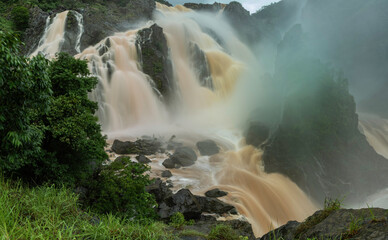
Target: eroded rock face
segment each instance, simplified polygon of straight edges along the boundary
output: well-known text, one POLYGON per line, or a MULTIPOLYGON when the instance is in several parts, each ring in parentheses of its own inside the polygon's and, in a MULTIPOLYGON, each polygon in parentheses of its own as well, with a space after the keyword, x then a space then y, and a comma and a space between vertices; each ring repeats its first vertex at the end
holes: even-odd
POLYGON ((211 75, 210 69, 207 58, 205 54, 199 47, 196 43, 190 42, 189 45, 189 56, 191 59, 192 69, 194 69, 201 86, 206 87, 212 90, 214 89, 213 82, 211 75))
POLYGON ((172 100, 176 93, 176 87, 173 78, 172 63, 169 57, 169 50, 167 45, 167 41, 164 35, 162 28, 156 24, 155 24, 150 27, 142 29, 138 32, 137 37, 136 43, 138 47, 138 54, 144 73, 148 75, 152 78, 154 84, 153 88, 162 99, 168 102, 172 101, 172 100))

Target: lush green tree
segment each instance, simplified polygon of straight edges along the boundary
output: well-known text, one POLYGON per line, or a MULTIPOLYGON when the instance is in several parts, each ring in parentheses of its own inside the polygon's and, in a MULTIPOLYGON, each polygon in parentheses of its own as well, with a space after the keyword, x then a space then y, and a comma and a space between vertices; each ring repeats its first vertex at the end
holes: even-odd
POLYGON ((17 174, 17 171, 25 166, 34 164, 35 160, 44 155, 41 146, 44 136, 44 131, 45 127, 39 122, 38 115, 44 113, 48 112, 51 96, 51 84, 48 72, 48 61, 41 56, 38 56, 28 60, 19 54, 18 46, 19 41, 13 34, 0 31, 0 135, 0 168, 6 173, 10 173, 17 174))
POLYGON ((101 134, 101 129, 94 114, 97 108, 97 104, 89 100, 87 95, 97 84, 96 78, 90 77, 87 66, 85 61, 77 60, 66 54, 61 53, 51 63, 40 55, 29 60, 20 55, 18 49, 18 39, 9 33, 0 32, 0 138, 1 142, 0 157, 0 167, 4 175, 18 177, 37 183, 49 182, 70 184, 81 181, 89 177, 94 169, 99 166, 108 157, 104 151, 105 139, 101 134))
POLYGON ((12 11, 11 13, 12 19, 16 29, 20 31, 24 31, 27 27, 28 29, 29 19, 29 12, 27 8, 23 6, 15 6, 12 11))
POLYGON ((53 99, 50 105, 50 111, 43 118, 47 128, 46 135, 44 141, 43 148, 47 151, 48 155, 43 164, 49 166, 54 170, 51 174, 44 173, 48 179, 60 179, 64 176, 68 177, 67 181, 82 180, 91 174, 107 157, 103 147, 106 145, 105 139, 101 134, 101 129, 94 114, 97 109, 97 104, 88 99, 88 93, 94 88, 98 80, 94 77, 90 77, 86 61, 78 60, 69 55, 64 53, 60 53, 55 60, 50 63, 49 74, 51 80, 53 93, 53 99))

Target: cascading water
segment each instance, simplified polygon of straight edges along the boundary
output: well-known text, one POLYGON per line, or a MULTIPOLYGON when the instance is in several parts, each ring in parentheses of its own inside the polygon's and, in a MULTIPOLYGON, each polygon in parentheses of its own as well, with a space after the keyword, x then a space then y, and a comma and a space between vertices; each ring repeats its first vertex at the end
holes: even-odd
POLYGON ((79 53, 81 52, 80 47, 81 49, 81 38, 83 33, 84 33, 83 16, 83 15, 75 11, 73 11, 74 14, 76 18, 78 25, 78 34, 77 36, 75 50, 79 53))
POLYGON ((51 24, 47 24, 50 22, 51 18, 49 16, 46 22, 46 27, 43 35, 39 43, 38 48, 29 56, 31 57, 35 56, 40 53, 44 54, 49 58, 55 57, 55 53, 59 52, 64 41, 64 36, 65 24, 69 11, 65 11, 57 14, 54 18, 51 24))
MULTIPOLYGON (((172 114, 161 100, 154 88, 155 84, 149 76, 143 73, 138 54, 143 51, 136 44, 138 29, 116 34, 104 39, 94 46, 90 46, 75 56, 81 59, 87 59, 91 73, 99 78, 99 84, 89 97, 99 103, 98 118, 109 138, 117 136, 128 138, 150 133, 172 135, 184 132, 182 139, 192 139, 187 141, 189 145, 205 137, 213 139, 224 148, 221 153, 211 157, 200 157, 196 164, 187 168, 174 170, 174 186, 180 186, 179 182, 186 180, 193 183, 190 188, 195 193, 201 193, 210 188, 217 186, 228 191, 229 195, 224 200, 236 206, 240 213, 246 216, 252 224, 256 235, 260 236, 272 228, 283 224, 289 220, 302 220, 317 208, 300 189, 286 177, 278 174, 267 174, 262 170, 261 153, 252 147, 241 147, 237 144, 240 140, 239 134, 235 135, 236 130, 229 104, 234 91, 255 58, 248 49, 236 36, 220 14, 215 18, 209 15, 196 13, 182 6, 171 8, 157 3, 154 23, 162 27, 170 52, 170 56, 173 67, 173 77, 180 95, 179 109, 172 114), (190 54, 194 45, 205 55, 211 77, 206 79, 206 83, 202 84, 190 54), (202 138, 196 139, 200 134, 202 138)), ((52 57, 60 48, 60 44, 63 38, 67 11, 57 15, 47 28, 41 45, 32 55, 43 52, 52 57)), ((159 171, 161 164, 152 165, 152 171, 159 171)), ((82 18, 77 16, 80 33, 82 18)), ((77 52, 79 49, 80 34, 77 40, 77 52)), ((143 27, 149 27, 152 23, 148 23, 143 27)))

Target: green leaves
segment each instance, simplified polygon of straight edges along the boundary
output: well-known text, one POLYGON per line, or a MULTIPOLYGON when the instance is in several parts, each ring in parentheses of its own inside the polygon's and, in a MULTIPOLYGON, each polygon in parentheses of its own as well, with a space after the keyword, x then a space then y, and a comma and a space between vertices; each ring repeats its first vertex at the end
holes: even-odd
POLYGON ((77 60, 67 54, 60 53, 52 63, 40 55, 30 59, 20 56, 18 49, 19 41, 13 34, 0 32, 0 138, 1 142, 0 161, 0 169, 7 175, 19 176, 28 181, 32 180, 36 183, 48 182, 70 184, 89 177, 96 166, 108 157, 104 151, 105 139, 101 134, 101 130, 94 115, 98 105, 88 99, 87 95, 97 84, 96 78, 89 76, 87 65, 85 61, 77 60))

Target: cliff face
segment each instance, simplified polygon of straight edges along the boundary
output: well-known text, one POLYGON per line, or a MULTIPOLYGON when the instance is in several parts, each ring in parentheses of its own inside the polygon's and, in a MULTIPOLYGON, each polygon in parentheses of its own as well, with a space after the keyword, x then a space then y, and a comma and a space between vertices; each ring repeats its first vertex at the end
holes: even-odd
POLYGON ((353 97, 349 94, 347 79, 315 58, 305 43, 305 35, 301 27, 297 25, 286 34, 283 41, 279 44, 274 76, 275 87, 277 94, 272 101, 279 101, 279 124, 273 131, 272 135, 264 146, 264 163, 266 172, 279 172, 289 177, 305 191, 320 202, 327 196, 337 197, 346 196, 345 202, 353 202, 363 199, 374 192, 387 186, 388 180, 385 173, 388 169, 388 161, 375 152, 358 129, 358 117, 356 113, 356 107, 353 97))

